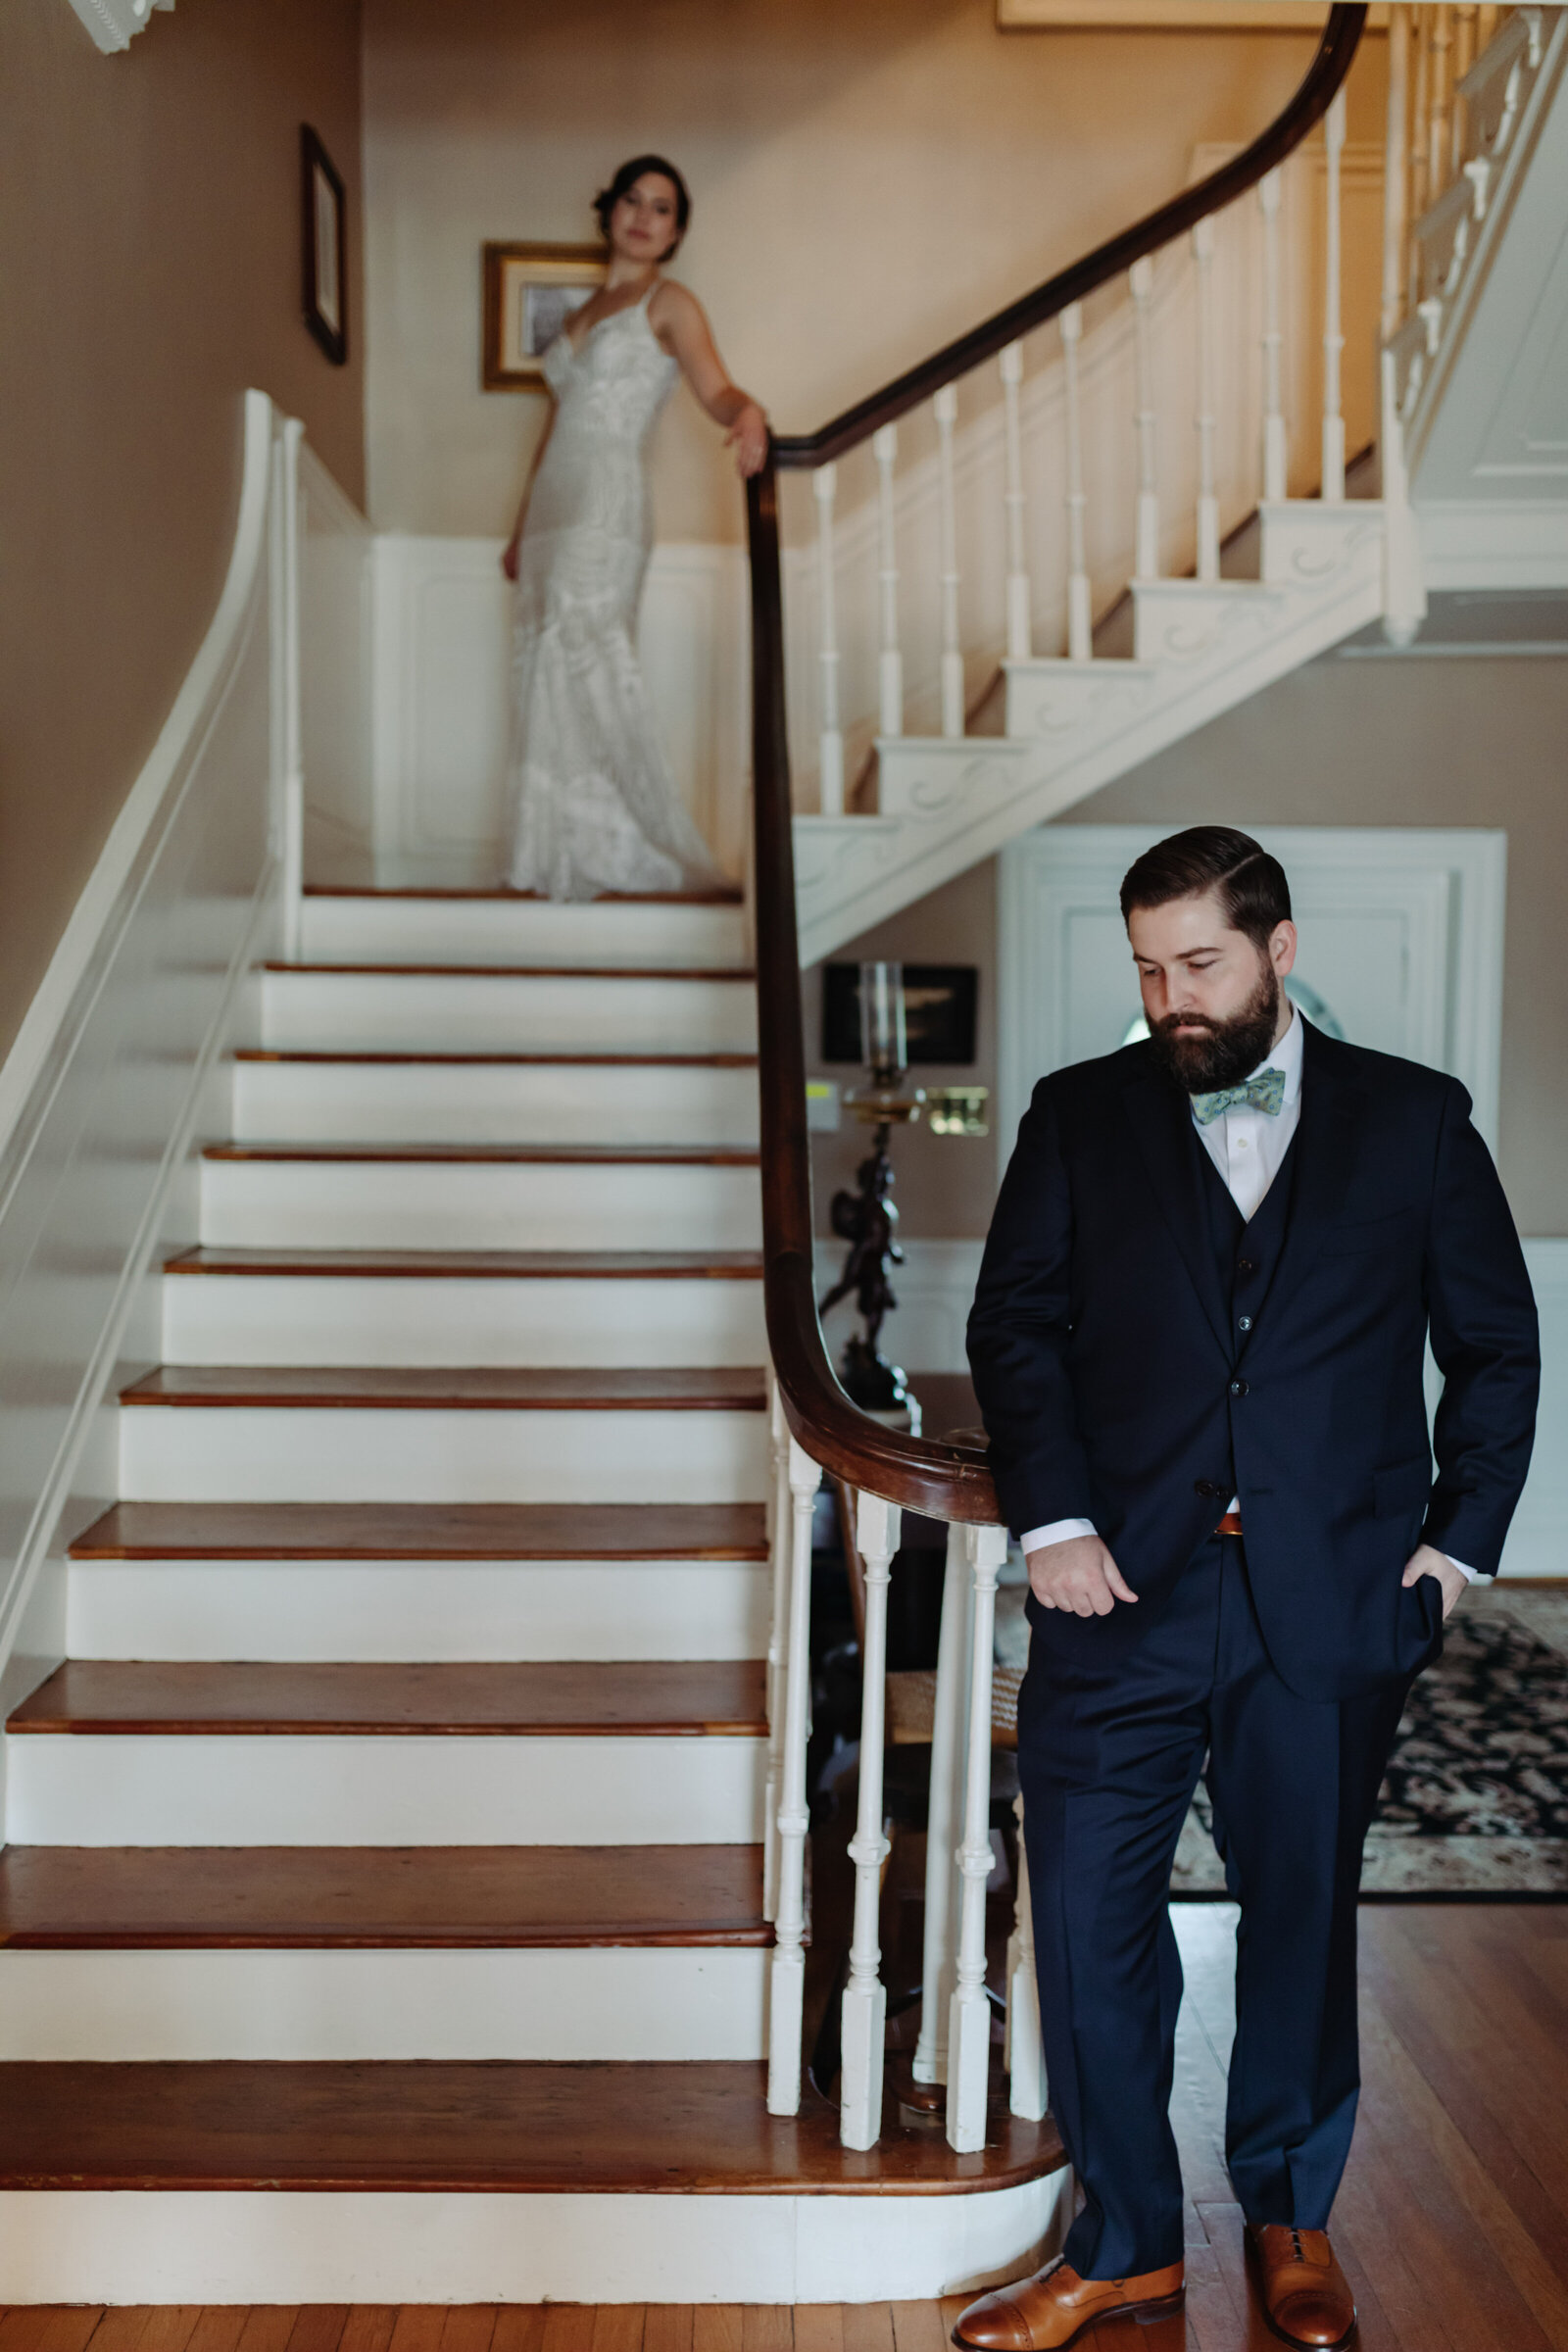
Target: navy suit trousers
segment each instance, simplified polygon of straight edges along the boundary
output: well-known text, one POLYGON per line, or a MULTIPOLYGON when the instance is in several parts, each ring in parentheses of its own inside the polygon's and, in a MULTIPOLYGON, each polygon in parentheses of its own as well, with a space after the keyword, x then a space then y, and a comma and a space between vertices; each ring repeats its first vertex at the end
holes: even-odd
MULTIPOLYGON (((1182 1975, 1168 1909, 1168 1880, 1180 1831, 1203 1762, 1230 1890, 1241 1906, 1226 2143, 1231 2180, 1247 2222, 1324 2229, 1349 2150, 1358 2093, 1355 1909, 1363 1844, 1411 1677, 1343 1701, 1303 1699, 1275 1673, 1258 1624, 1241 1541, 1215 1536, 1202 1544, 1136 1646, 1098 1669, 1075 1642, 1070 1661, 1053 1653, 1051 1614, 1039 1612, 1019 1710, 1019 1759, 1051 2106, 1087 2199, 1066 2240, 1066 2260, 1087 2278, 1127 2277, 1181 2260, 1184 2241, 1182 2182, 1168 2113, 1182 1975)), ((1430 1619, 1437 1587, 1425 1579, 1399 1606, 1430 1619)))

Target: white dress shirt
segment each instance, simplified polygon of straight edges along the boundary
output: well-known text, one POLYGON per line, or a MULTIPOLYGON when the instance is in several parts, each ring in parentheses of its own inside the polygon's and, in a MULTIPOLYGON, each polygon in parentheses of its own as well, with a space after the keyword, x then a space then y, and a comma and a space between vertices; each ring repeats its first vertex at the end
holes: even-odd
MULTIPOLYGON (((1303 1026, 1300 1012, 1293 1007, 1291 1022, 1285 1034, 1247 1081, 1268 1069, 1282 1070, 1286 1082, 1280 1112, 1272 1115, 1251 1104, 1235 1104, 1205 1126, 1193 1117, 1197 1132, 1245 1221, 1250 1222, 1259 1208, 1283 1163, 1298 1124, 1303 1059, 1303 1026)), ((1088 1518, 1069 1518, 1031 1529, 1020 1538, 1025 1553, 1098 1532, 1088 1518)), ((1450 1561, 1469 1582, 1492 1581, 1457 1561, 1450 1561)), ((1234 1512, 1240 1507, 1234 1495, 1227 1509, 1234 1512)))

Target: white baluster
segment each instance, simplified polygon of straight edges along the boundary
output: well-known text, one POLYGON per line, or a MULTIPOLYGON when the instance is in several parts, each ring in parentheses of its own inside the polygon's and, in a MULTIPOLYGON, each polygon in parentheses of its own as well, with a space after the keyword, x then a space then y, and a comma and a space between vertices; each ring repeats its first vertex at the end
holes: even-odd
POLYGON ((1479 12, 1476 0, 1461 0, 1455 11, 1455 39, 1453 61, 1453 92, 1448 155, 1446 169, 1450 181, 1458 172, 1463 156, 1467 105, 1460 85, 1475 60, 1479 12))
POLYGON ((1382 288, 1380 329, 1383 342, 1394 336, 1402 316, 1406 273, 1405 253, 1408 230, 1408 119, 1411 9, 1407 0, 1394 0, 1389 18, 1382 288))
POLYGON ((890 1849, 883 1834, 882 1805, 885 1727, 886 1631, 891 1560, 898 1545, 902 1515, 898 1507, 861 1492, 858 1507, 857 1538, 865 1579, 865 1625, 862 1657, 862 1696, 857 1829, 848 1851, 857 1872, 849 1977, 842 2005, 841 2143, 854 2149, 870 2149, 880 2136, 887 1994, 879 1977, 879 1917, 882 1866, 890 1849))
POLYGON ((777 1912, 779 1848, 777 1816, 781 1792, 787 1677, 785 1672, 792 1533, 789 1476, 789 1436, 776 1380, 768 1372, 772 1482, 769 1517, 769 1549, 772 1589, 766 1675, 768 1748, 764 1825, 764 1918, 772 1922, 777 1912))
POLYGON ((940 669, 942 731, 946 738, 960 738, 964 731, 964 674, 959 629, 956 502, 953 438, 957 410, 956 389, 951 383, 936 394, 933 406, 939 436, 942 653, 940 669))
POLYGON ((1432 9, 1430 105, 1428 128, 1429 185, 1428 204, 1435 203, 1446 185, 1450 149, 1451 64, 1453 9, 1448 0, 1442 0, 1432 9))
POLYGON ((1263 365, 1263 499, 1268 502, 1282 501, 1287 497, 1288 460, 1285 421, 1281 407, 1282 364, 1280 219, 1283 183, 1280 169, 1268 172, 1258 185, 1263 223, 1264 303, 1263 365))
POLYGON ((1135 541, 1135 578, 1152 580, 1159 575, 1159 534, 1151 309, 1152 286, 1152 263, 1146 255, 1131 267, 1130 285, 1135 315, 1137 388, 1136 421, 1139 468, 1135 541))
POLYGON ((809 1823, 805 1777, 809 1696, 809 1616, 813 1500, 822 1473, 792 1437, 788 1445, 788 1479, 791 1506, 791 1553, 783 1756, 778 1824, 779 1854, 775 1942, 769 1977, 767 2110, 773 2114, 797 2114, 801 2097, 805 1910, 805 1845, 809 1823))
POLYGON ((1384 635, 1393 643, 1403 647, 1414 641, 1428 608, 1416 518, 1410 503, 1404 455, 1403 426, 1397 403, 1395 352, 1386 346, 1381 355, 1381 396, 1380 448, 1384 532, 1384 635))
POLYGON ((958 1907, 955 1850, 961 1817, 965 1762, 965 1712, 969 1675, 970 1579, 962 1525, 949 1526, 934 1707, 926 1846, 921 2022, 912 2066, 914 2081, 932 2085, 947 2082, 949 2008, 956 1981, 958 1907))
POLYGON ((989 1830, 994 1624, 997 1576, 1006 1556, 1007 1535, 1003 1527, 985 1526, 965 1530, 973 1592, 963 1839, 957 1857, 960 1880, 960 1928, 956 1980, 950 2011, 947 2138, 957 2153, 975 2152, 985 2144, 990 2037, 990 2009, 985 1984, 985 1891, 993 1861, 989 1830))
POLYGON ((844 811, 844 748, 840 723, 839 675, 833 521, 837 467, 830 463, 819 467, 812 478, 818 517, 818 546, 820 758, 819 810, 822 815, 840 816, 844 811))
POLYGON ((272 481, 273 514, 271 596, 273 624, 280 658, 274 670, 273 752, 275 785, 274 835, 280 867, 281 944, 284 960, 297 962, 301 954, 303 911, 304 794, 302 736, 302 605, 299 455, 304 433, 302 420, 285 419, 275 448, 272 481))
POLYGON ((1342 502, 1345 495, 1345 426, 1342 408, 1341 367, 1344 344, 1341 305, 1341 168, 1347 128, 1347 100, 1343 86, 1330 106, 1325 122, 1326 185, 1326 217, 1323 407, 1321 464, 1321 498, 1327 502, 1342 502))
POLYGON ((899 635, 898 592, 899 580, 896 544, 895 466, 897 452, 897 428, 887 424, 872 437, 872 448, 879 473, 879 578, 881 644, 879 660, 879 733, 886 738, 903 735, 903 665, 899 635))
POLYGON ((1193 242, 1198 283, 1198 359, 1199 404, 1197 421, 1199 452, 1199 489, 1197 505, 1197 577, 1202 582, 1214 582, 1220 578, 1218 505, 1215 484, 1215 444, 1216 422, 1214 391, 1215 364, 1212 279, 1213 226, 1211 216, 1195 224, 1193 242))
POLYGON ((1010 2078, 1009 2106, 1012 2113, 1028 2120, 1042 2120, 1047 2110, 1048 2092, 1040 2019, 1039 1995, 1024 1829, 1024 1810, 1022 1795, 1014 1799, 1018 1859, 1013 1931, 1008 1940, 1005 1972, 1006 2025, 1004 2059, 1010 2078))
POLYGON ((1004 408, 1006 487, 1004 495, 1008 565, 1006 592, 1007 655, 1011 661, 1028 661, 1032 655, 1031 592, 1027 569, 1025 521, 1026 504, 1023 483, 1020 416, 1020 389, 1023 372, 1023 346, 1016 341, 1003 350, 1000 363, 1004 408))
POLYGON ((1078 367, 1083 324, 1082 304, 1074 303, 1062 311, 1058 321, 1063 350, 1066 473, 1065 508, 1067 530, 1067 658, 1086 662, 1093 657, 1091 590, 1086 562, 1086 496, 1084 488, 1078 367))

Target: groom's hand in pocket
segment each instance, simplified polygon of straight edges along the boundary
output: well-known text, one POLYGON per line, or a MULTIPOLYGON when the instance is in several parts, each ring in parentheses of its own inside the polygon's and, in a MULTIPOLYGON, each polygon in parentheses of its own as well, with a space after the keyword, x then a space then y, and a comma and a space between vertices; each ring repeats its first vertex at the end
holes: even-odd
POLYGON ((1072 1538, 1029 1552, 1026 1556, 1031 1590, 1036 1599, 1046 1608, 1064 1610, 1084 1617, 1108 1614, 1118 1601, 1132 1604, 1139 1596, 1129 1589, 1106 1545, 1096 1536, 1072 1538))

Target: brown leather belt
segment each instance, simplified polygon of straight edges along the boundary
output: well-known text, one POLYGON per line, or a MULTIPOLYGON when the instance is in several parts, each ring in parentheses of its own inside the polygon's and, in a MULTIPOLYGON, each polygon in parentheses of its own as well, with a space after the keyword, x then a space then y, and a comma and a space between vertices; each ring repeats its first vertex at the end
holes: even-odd
POLYGON ((1230 1537, 1241 1538, 1243 1534, 1242 1520, 1240 1510, 1228 1510, 1218 1523, 1217 1533, 1230 1537))

